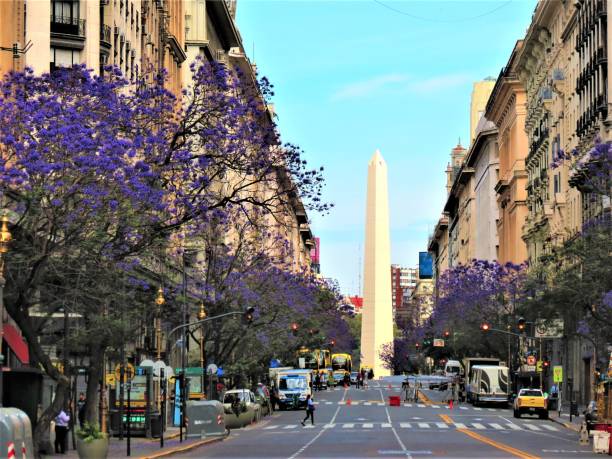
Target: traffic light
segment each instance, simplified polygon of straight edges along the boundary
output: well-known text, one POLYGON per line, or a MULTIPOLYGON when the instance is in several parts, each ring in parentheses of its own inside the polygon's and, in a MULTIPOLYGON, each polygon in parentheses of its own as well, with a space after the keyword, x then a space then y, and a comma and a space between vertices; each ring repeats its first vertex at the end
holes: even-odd
POLYGON ((420 347, 420 343, 417 342, 415 345, 415 347, 418 351, 420 347))
POLYGON ((525 318, 521 317, 518 320, 518 328, 521 332, 525 330, 526 322, 525 318))
POLYGON ((444 338, 449 338, 450 336, 450 332, 449 330, 445 330, 443 334, 444 338))
POLYGON ((254 313, 255 309, 252 307, 248 307, 245 311, 243 315, 244 322, 248 325, 249 325, 253 322, 254 318, 254 313))
POLYGON ((335 339, 331 339, 329 344, 330 344, 331 347, 335 346, 336 342, 336 340, 335 339))
POLYGON ((480 329, 485 332, 490 330, 490 324, 486 322, 484 322, 480 325, 480 329))
POLYGON ((296 335, 298 330, 299 330, 299 325, 295 322, 294 321, 291 325, 291 329, 292 333, 294 336, 296 335))
POLYGON ((548 357, 543 357, 542 360, 542 372, 543 370, 544 374, 548 374, 549 369, 550 365, 550 361, 549 361, 548 357))

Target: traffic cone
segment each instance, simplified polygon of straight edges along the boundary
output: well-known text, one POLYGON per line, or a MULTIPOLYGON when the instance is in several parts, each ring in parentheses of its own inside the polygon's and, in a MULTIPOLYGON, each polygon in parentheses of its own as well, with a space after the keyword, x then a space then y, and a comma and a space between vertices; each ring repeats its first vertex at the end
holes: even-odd
POLYGON ((452 411, 453 407, 453 399, 450 399, 449 402, 449 409, 451 409, 452 411))
POLYGON ((351 405, 352 402, 350 398, 346 400, 346 405, 351 405))

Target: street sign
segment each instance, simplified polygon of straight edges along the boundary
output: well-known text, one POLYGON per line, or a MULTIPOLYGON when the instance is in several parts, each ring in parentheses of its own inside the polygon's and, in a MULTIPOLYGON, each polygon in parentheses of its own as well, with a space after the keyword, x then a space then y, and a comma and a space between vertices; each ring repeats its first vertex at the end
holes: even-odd
POLYGON ((433 347, 445 347, 445 340, 443 339, 434 339, 433 342, 433 347))
POLYGON ((535 323, 535 332, 534 334, 536 338, 559 338, 563 337, 564 323, 563 319, 552 319, 548 320, 538 319, 535 323))
POLYGON ((212 375, 216 374, 218 370, 218 367, 214 364, 212 363, 208 365, 207 370, 207 374, 212 375))
MULTIPOLYGON (((135 370, 133 365, 129 363, 126 363, 128 364, 124 366, 124 373, 126 381, 132 379, 135 373, 135 370)), ((121 381, 121 365, 117 364, 115 368, 115 375, 116 381, 121 381)))
POLYGON ((529 355, 527 358, 527 365, 532 366, 536 365, 536 357, 532 355, 529 355))
POLYGON ((554 366, 553 369, 553 382, 556 383, 562 383, 563 381, 563 367, 561 366, 554 366))
POLYGON ((538 373, 542 372, 543 366, 543 362, 542 360, 538 360, 536 366, 536 370, 538 373))

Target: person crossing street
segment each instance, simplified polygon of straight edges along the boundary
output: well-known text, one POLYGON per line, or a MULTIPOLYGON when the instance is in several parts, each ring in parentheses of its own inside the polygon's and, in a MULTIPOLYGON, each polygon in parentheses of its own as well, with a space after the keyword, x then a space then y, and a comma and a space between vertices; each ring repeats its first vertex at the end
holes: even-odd
POLYGON ((301 422, 302 426, 305 426, 305 422, 310 418, 311 419, 311 423, 314 427, 314 412, 315 408, 314 403, 310 394, 308 396, 307 394, 306 405, 306 416, 301 422))

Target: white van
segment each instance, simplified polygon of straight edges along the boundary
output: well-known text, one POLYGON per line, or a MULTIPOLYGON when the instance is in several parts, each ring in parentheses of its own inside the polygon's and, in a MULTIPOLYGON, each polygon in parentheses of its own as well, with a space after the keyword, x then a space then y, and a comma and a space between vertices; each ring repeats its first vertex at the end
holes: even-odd
POLYGON ((456 376, 459 376, 462 372, 462 368, 461 363, 457 360, 448 360, 445 365, 444 371, 444 375, 448 377, 453 378, 456 376))
POLYGON ((472 367, 472 374, 467 389, 467 400, 475 405, 481 402, 490 402, 507 404, 509 395, 508 367, 503 366, 483 365, 476 365, 472 367))

